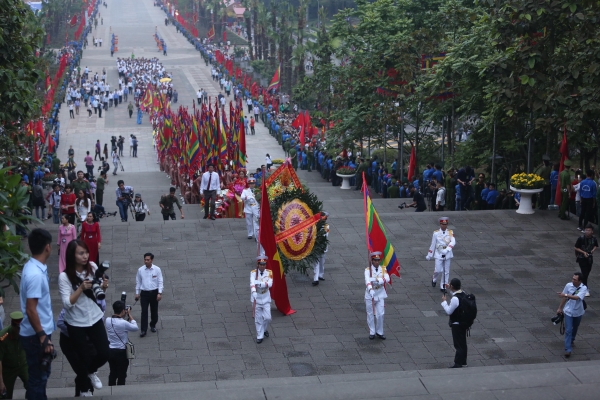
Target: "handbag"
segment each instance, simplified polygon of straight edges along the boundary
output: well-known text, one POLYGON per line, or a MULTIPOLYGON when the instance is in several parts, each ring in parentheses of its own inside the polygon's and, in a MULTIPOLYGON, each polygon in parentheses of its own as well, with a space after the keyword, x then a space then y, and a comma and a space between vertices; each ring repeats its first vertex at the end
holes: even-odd
POLYGON ((115 333, 115 334, 119 339, 125 346, 126 354, 127 359, 135 359, 135 348, 133 343, 128 339, 127 343, 123 342, 119 335, 118 335, 114 329, 113 319, 111 317, 111 324, 115 333))

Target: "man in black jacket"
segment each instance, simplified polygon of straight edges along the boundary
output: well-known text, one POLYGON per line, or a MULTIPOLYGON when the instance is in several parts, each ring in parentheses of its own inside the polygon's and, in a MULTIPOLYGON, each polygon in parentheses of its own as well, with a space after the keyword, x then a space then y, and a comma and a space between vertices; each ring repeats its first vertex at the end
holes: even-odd
POLYGON ((453 343, 456 351, 454 361, 454 365, 449 368, 461 368, 467 366, 467 328, 459 324, 460 302, 464 294, 461 289, 461 281, 454 277, 450 282, 449 291, 453 296, 449 304, 446 300, 446 293, 443 294, 441 304, 445 311, 449 316, 449 324, 452 331, 453 343))

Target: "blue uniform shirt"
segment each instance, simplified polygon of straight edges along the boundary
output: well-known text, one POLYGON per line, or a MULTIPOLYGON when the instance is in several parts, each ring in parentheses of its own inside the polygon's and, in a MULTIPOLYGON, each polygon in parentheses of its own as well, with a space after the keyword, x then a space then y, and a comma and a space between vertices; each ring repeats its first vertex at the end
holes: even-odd
POLYGON ((20 336, 32 336, 36 334, 30 322, 26 312, 26 305, 27 299, 38 299, 38 303, 36 308, 42 328, 46 334, 50 335, 55 330, 56 326, 53 318, 51 300, 49 290, 49 279, 46 265, 31 257, 28 262, 24 265, 20 285, 20 304, 24 317, 21 324, 20 331, 20 336))
POLYGON ((580 189, 580 197, 583 199, 595 199, 596 197, 597 192, 597 188, 596 184, 593 179, 587 178, 585 179, 579 183, 580 189))
POLYGON ((487 203, 492 205, 495 204, 496 200, 497 196, 498 198, 499 193, 497 190, 493 189, 494 190, 489 190, 487 194, 487 203))

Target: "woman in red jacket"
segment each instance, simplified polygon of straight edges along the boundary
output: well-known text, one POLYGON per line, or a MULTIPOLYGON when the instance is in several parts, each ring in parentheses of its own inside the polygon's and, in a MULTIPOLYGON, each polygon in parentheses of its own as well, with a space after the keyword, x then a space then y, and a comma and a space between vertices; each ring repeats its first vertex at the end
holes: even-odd
POLYGON ((72 187, 69 183, 65 187, 65 192, 61 196, 61 200, 60 204, 61 206, 62 214, 66 216, 69 222, 74 225, 75 223, 76 210, 75 209, 76 195, 72 191, 72 187))
POLYGON ((92 211, 87 214, 86 220, 82 223, 81 230, 81 239, 85 242, 88 247, 89 253, 89 259, 99 265, 99 250, 101 247, 101 234, 99 224, 96 222, 94 222, 94 217, 92 211))

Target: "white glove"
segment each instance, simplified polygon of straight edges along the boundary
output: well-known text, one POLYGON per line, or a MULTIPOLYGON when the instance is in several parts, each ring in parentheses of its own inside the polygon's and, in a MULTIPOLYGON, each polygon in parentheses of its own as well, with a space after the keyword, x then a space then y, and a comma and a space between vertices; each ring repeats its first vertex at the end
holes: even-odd
POLYGON ((445 256, 448 252, 449 251, 446 247, 446 249, 443 249, 441 252, 441 254, 445 256))
POLYGON ((426 260, 429 261, 431 260, 431 255, 428 254, 426 257, 426 260))
POLYGON ((252 292, 252 299, 255 300, 257 299, 257 292, 252 292))
POLYGON ((374 297, 374 295, 375 293, 373 289, 372 288, 369 292, 369 294, 370 294, 373 299, 374 297))

